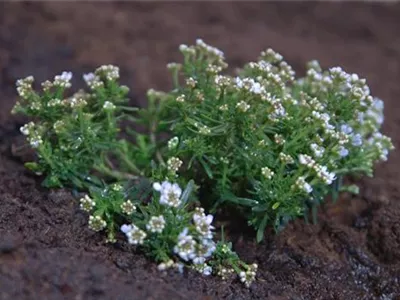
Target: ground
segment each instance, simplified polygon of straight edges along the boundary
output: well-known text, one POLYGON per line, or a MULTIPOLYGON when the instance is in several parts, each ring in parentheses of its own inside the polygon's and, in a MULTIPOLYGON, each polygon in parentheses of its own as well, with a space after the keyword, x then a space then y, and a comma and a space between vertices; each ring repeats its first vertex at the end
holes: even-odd
POLYGON ((49 191, 40 186, 40 180, 24 169, 21 159, 12 155, 11 146, 21 140, 18 130, 25 120, 9 114, 16 99, 14 84, 16 79, 32 74, 40 82, 68 69, 79 75, 103 64, 112 63, 121 66, 122 82, 130 86, 132 103, 145 104, 145 91, 150 88, 166 90, 171 86, 165 64, 180 59, 178 47, 181 43, 191 44, 199 37, 225 51, 232 70, 248 61, 256 59, 260 51, 270 47, 280 52, 301 75, 308 60, 317 59, 324 68, 338 66, 367 78, 372 94, 385 100, 385 117, 384 132, 393 138, 394 145, 399 149, 400 45, 400 4, 348 3, 231 3, 224 2, 178 3, 66 3, 1 3, 0 22, 0 299, 289 299, 293 300, 308 299, 400 299, 400 252, 399 151, 392 152, 387 162, 377 166, 374 179, 355 179, 361 188, 361 194, 355 198, 344 194, 336 205, 329 204, 320 211, 318 225, 307 225, 301 220, 292 223, 277 237, 272 231, 267 233, 265 242, 256 246, 252 232, 244 228, 245 234, 231 233, 235 248, 245 261, 259 263, 258 280, 248 290, 236 281, 225 282, 213 277, 202 277, 192 272, 162 274, 157 271, 156 265, 122 241, 114 245, 105 245, 103 236, 87 229, 87 220, 68 190, 49 191))

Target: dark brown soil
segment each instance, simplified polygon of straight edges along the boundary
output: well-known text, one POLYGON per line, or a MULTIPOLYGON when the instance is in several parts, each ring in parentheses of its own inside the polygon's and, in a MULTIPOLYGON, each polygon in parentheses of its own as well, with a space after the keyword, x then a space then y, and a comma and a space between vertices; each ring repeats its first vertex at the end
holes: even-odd
POLYGON ((109 62, 122 66, 122 81, 133 88, 132 97, 137 103, 144 103, 147 88, 168 89, 170 84, 165 63, 179 59, 177 48, 181 43, 192 43, 198 36, 225 51, 233 68, 256 58, 259 52, 268 47, 276 48, 300 73, 307 60, 318 59, 324 68, 339 65, 368 79, 373 94, 385 100, 386 123, 383 131, 392 137, 396 147, 400 148, 400 34, 400 5, 349 3, 280 3, 145 3, 50 3, 0 3, 0 10, 0 238, 0 299, 267 299, 343 299, 400 299, 400 226, 399 171, 400 153, 394 150, 388 162, 377 167, 375 179, 357 179, 361 186, 361 195, 356 198, 344 195, 337 205, 329 205, 320 213, 318 225, 306 225, 301 219, 292 224, 280 235, 268 234, 264 243, 256 246, 251 236, 230 235, 236 249, 245 260, 258 262, 260 267, 257 282, 248 290, 236 281, 224 282, 216 278, 204 278, 194 273, 162 275, 142 254, 133 252, 123 240, 113 245, 103 244, 103 236, 87 229, 87 220, 68 190, 50 191, 40 188, 40 180, 25 171, 20 159, 11 155, 11 145, 20 140, 18 129, 24 120, 8 114, 16 100, 14 85, 15 79, 32 74, 39 82, 65 70, 72 70, 77 74, 109 62))

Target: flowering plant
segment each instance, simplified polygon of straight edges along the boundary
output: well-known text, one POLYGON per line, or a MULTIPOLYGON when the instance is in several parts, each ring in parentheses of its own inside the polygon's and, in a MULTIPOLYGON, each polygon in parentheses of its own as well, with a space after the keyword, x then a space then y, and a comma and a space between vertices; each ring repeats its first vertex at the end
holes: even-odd
POLYGON ((294 71, 281 55, 270 49, 263 51, 257 61, 246 64, 236 77, 220 74, 227 66, 221 51, 198 40, 195 46, 182 45, 180 49, 184 57, 183 64, 170 64, 176 88, 166 95, 160 94, 163 121, 169 125, 168 132, 175 137, 168 142, 168 154, 183 161, 186 167, 181 174, 187 178, 193 178, 198 182, 210 182, 214 192, 208 195, 214 207, 226 204, 243 207, 249 221, 257 230, 257 239, 261 241, 266 226, 271 223, 278 232, 289 221, 300 216, 306 217, 311 208, 315 220, 316 209, 329 193, 336 199, 339 191, 357 192, 357 186, 342 186, 343 176, 350 174, 365 174, 372 176, 374 162, 387 159, 388 152, 393 148, 391 140, 379 131, 383 120, 383 101, 371 96, 366 81, 355 74, 348 74, 338 67, 323 71, 317 61, 308 63, 307 76, 296 80, 294 71))
MULTIPOLYGON (((53 82, 47 81, 42 84, 42 92, 38 93, 33 88, 33 77, 28 77, 17 81, 17 89, 21 99, 13 109, 13 113, 22 113, 34 119, 20 128, 22 133, 26 136, 30 146, 36 151, 38 161, 26 163, 27 167, 38 174, 46 176, 43 184, 48 187, 60 187, 66 185, 90 192, 80 198, 80 208, 89 214, 89 228, 95 231, 107 231, 107 242, 115 242, 119 231, 124 234, 131 245, 138 246, 159 263, 158 269, 162 271, 175 266, 181 273, 185 265, 205 275, 217 274, 225 278, 234 273, 238 274, 242 282, 248 287, 255 278, 257 264, 249 265, 241 261, 226 241, 214 242, 213 216, 205 213, 204 209, 198 206, 193 191, 196 187, 192 181, 180 180, 175 174, 183 163, 177 158, 167 159, 168 172, 156 167, 152 158, 157 157, 162 160, 156 146, 154 131, 148 136, 129 130, 136 143, 131 143, 119 137, 121 119, 127 121, 134 119, 127 112, 138 111, 137 108, 125 106, 128 87, 118 85, 119 69, 114 66, 102 66, 93 73, 84 75, 89 91, 79 91, 70 97, 65 95, 70 87, 71 73, 65 72, 55 77, 53 82), (174 181, 180 181, 186 184, 184 192, 178 183, 168 182, 169 178, 174 181), (156 181, 162 179, 161 183, 156 181)), ((140 112, 144 124, 153 124, 151 100, 148 110, 140 112)))
POLYGON ((122 230, 131 245, 138 245, 160 263, 159 270, 188 265, 206 275, 213 272, 225 278, 232 273, 237 273, 248 287, 254 279, 257 266, 243 263, 225 240, 214 242, 213 216, 205 213, 199 204, 213 212, 219 207, 228 205, 240 211, 257 230, 257 241, 262 240, 266 226, 271 225, 279 232, 291 219, 303 216, 307 219, 310 209, 315 221, 317 208, 330 193, 335 201, 340 191, 357 192, 357 186, 343 186, 342 177, 349 174, 365 174, 372 176, 374 162, 387 159, 388 152, 393 146, 390 139, 379 132, 383 119, 383 102, 371 96, 366 81, 355 74, 348 74, 338 67, 323 71, 316 61, 309 62, 306 77, 296 79, 294 71, 279 54, 270 49, 263 51, 257 61, 248 63, 234 77, 221 73, 227 66, 223 52, 198 39, 195 46, 180 45, 184 59, 182 64, 175 63, 167 64, 173 76, 174 89, 167 93, 149 90, 147 108, 134 108, 126 105, 127 88, 118 84, 119 72, 116 66, 99 67, 94 73, 83 75, 90 91, 80 91, 71 97, 63 96, 70 85, 71 74, 66 72, 43 84, 43 93, 36 93, 32 87, 33 77, 17 81, 17 87, 21 100, 13 109, 34 118, 35 123, 31 122, 20 129, 38 155, 38 161, 26 164, 31 170, 47 175, 44 184, 51 187, 69 185, 90 191, 81 200, 81 208, 89 213, 89 227, 97 231, 105 229, 111 242, 115 241, 117 231, 122 230), (124 140, 119 134, 121 119, 133 123, 125 132, 131 137, 124 140), (196 199, 198 189, 206 191, 207 198, 196 199), (144 128, 148 130, 145 135, 137 130, 144 128))

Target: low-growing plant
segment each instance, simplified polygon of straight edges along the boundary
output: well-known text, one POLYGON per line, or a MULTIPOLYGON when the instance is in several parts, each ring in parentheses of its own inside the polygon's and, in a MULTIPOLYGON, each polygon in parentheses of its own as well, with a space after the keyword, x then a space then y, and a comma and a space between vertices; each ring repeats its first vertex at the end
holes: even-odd
POLYGON ((43 83, 41 94, 34 91, 32 77, 17 81, 17 88, 21 99, 13 110, 32 117, 33 121, 20 128, 38 155, 38 161, 27 163, 27 167, 37 173, 47 175, 44 184, 49 187, 71 186, 90 193, 80 200, 82 209, 89 213, 89 227, 97 231, 106 229, 109 242, 115 241, 117 231, 122 230, 130 244, 137 245, 158 262, 160 270, 187 265, 206 275, 213 272, 224 278, 235 272, 242 282, 249 286, 254 279, 257 265, 249 265, 241 261, 224 238, 219 242, 214 241, 213 215, 205 213, 203 206, 213 213, 220 207, 239 210, 257 230, 257 240, 261 242, 266 227, 271 225, 279 232, 289 221, 299 217, 308 218, 310 210, 315 221, 317 208, 330 193, 335 201, 340 191, 357 192, 357 186, 342 186, 344 175, 372 175, 374 162, 387 159, 389 149, 393 148, 391 141, 379 131, 383 120, 383 102, 371 96, 366 81, 355 74, 348 74, 338 67, 323 71, 316 61, 308 63, 306 77, 296 79, 294 71, 281 55, 270 49, 263 51, 257 61, 248 63, 234 77, 222 73, 228 66, 221 51, 198 40, 194 46, 181 45, 180 50, 183 54, 183 63, 169 63, 168 68, 172 74, 174 88, 168 93, 148 90, 148 107, 138 108, 127 106, 128 87, 118 85, 119 71, 116 66, 102 66, 93 73, 83 75, 89 89, 67 97, 71 74, 67 72, 43 83), (123 138, 120 133, 122 120, 129 124, 124 132, 130 137, 123 138), (197 198, 199 188, 204 191, 204 197, 197 198))

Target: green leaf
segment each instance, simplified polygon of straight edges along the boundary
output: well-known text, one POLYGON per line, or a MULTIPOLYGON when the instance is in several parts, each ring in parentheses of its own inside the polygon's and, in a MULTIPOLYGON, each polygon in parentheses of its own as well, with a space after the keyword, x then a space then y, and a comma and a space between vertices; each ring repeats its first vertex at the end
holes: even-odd
POLYGON ((245 206, 252 207, 258 204, 258 201, 257 201, 253 199, 241 197, 237 197, 234 195, 230 193, 227 193, 223 195, 222 196, 223 201, 229 201, 232 203, 234 203, 245 206))
POLYGON ((256 206, 252 207, 252 211, 255 212, 264 212, 268 210, 269 206, 268 204, 263 204, 256 206))
POLYGON ((213 179, 213 174, 211 169, 209 165, 205 162, 203 158, 202 159, 200 156, 199 161, 202 165, 207 175, 210 179, 213 179))
POLYGON ((340 189, 341 192, 348 192, 356 195, 359 194, 359 187, 357 185, 353 184, 352 185, 342 186, 340 189))
POLYGON ((25 167, 34 172, 36 172, 40 171, 40 166, 35 162, 26 162, 24 165, 25 167))
POLYGON ((181 199, 183 204, 185 204, 188 200, 190 195, 194 189, 195 185, 193 180, 190 180, 185 189, 182 195, 181 199))
POLYGON ((277 202, 273 204, 272 209, 275 210, 279 207, 281 203, 279 202, 277 202))
POLYGON ((257 242, 258 243, 259 243, 263 240, 264 236, 264 232, 267 224, 268 219, 268 215, 266 214, 265 213, 264 217, 258 227, 257 232, 256 238, 257 242))

